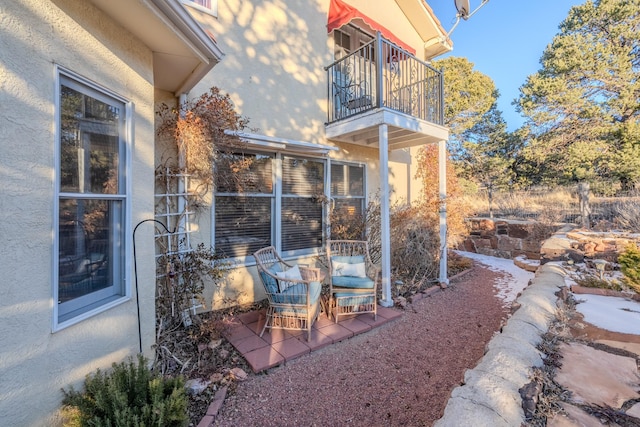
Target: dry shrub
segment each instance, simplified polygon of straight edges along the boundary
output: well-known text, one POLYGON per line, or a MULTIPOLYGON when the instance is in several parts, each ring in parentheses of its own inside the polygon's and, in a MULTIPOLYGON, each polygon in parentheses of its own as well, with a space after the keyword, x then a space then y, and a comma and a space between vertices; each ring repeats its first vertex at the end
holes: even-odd
POLYGON ((243 145, 237 136, 228 134, 224 131, 243 131, 248 125, 248 119, 237 114, 229 96, 221 93, 218 88, 212 87, 208 92, 175 108, 165 104, 161 105, 157 114, 161 122, 157 132, 160 137, 168 138, 172 142, 176 157, 170 169, 176 169, 183 174, 185 170, 202 185, 208 188, 213 184, 214 165, 218 151, 228 149, 233 151, 233 147, 238 147, 243 145), (183 161, 179 160, 179 153, 183 153, 183 161))
POLYGON ((512 191, 494 192, 490 206, 487 194, 479 193, 473 196, 464 196, 474 215, 487 214, 490 209, 496 217, 523 219, 545 215, 553 217, 556 221, 562 221, 566 212, 576 206, 578 202, 574 192, 569 188, 558 188, 554 189, 534 189, 522 191, 512 191))
POLYGON ((624 200, 619 202, 614 205, 614 222, 620 229, 632 232, 640 232, 640 201, 637 197, 632 199, 624 200))
POLYGON ((577 284, 581 286, 590 288, 607 289, 618 291, 622 291, 623 289, 619 282, 614 281, 610 281, 603 279, 601 279, 593 275, 587 274, 578 276, 580 277, 573 278, 577 284))
POLYGON ((550 207, 542 212, 539 215, 533 225, 530 235, 531 238, 539 242, 545 241, 553 235, 559 227, 559 224, 563 223, 563 211, 556 209, 550 207))
POLYGON ((525 197, 520 193, 501 193, 494 196, 495 211, 498 215, 504 217, 515 217, 519 218, 526 217, 526 213, 533 213, 532 210, 536 212, 535 204, 525 197))
POLYGON ((365 218, 362 214, 354 213, 346 206, 342 206, 344 207, 332 209, 329 215, 329 221, 331 225, 330 230, 330 235, 332 240, 360 240, 364 239, 366 226, 365 218))
MULTIPOLYGON (((447 245, 453 248, 468 235, 468 227, 465 219, 472 214, 472 206, 464 195, 454 167, 447 156, 446 169, 446 181, 447 193, 444 201, 447 213, 447 245)), ((434 144, 430 144, 421 149, 417 157, 417 169, 416 178, 422 180, 422 194, 417 210, 424 211, 423 218, 438 223, 437 219, 443 202, 440 198, 439 189, 438 164, 438 147, 434 144)))
MULTIPOLYGON (((392 296, 409 294, 425 287, 437 277, 440 255, 438 227, 438 217, 419 207, 397 203, 391 207, 390 217, 391 265, 394 287, 392 296)), ((381 257, 380 210, 379 199, 374 199, 369 204, 366 217, 367 233, 372 261, 379 264, 381 257)))
POLYGON ((471 259, 461 256, 454 252, 448 252, 447 261, 447 268, 449 276, 453 276, 464 271, 469 269, 473 266, 473 262, 471 259))

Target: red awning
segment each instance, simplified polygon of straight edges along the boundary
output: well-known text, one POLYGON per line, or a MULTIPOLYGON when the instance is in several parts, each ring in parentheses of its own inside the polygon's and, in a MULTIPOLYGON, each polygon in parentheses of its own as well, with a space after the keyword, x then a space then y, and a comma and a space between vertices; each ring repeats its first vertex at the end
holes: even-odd
POLYGON ((415 50, 394 35, 393 33, 383 26, 367 16, 354 7, 347 4, 340 0, 331 0, 329 8, 327 28, 329 33, 335 29, 339 28, 357 18, 361 19, 374 30, 380 32, 382 36, 414 55, 416 54, 415 50))

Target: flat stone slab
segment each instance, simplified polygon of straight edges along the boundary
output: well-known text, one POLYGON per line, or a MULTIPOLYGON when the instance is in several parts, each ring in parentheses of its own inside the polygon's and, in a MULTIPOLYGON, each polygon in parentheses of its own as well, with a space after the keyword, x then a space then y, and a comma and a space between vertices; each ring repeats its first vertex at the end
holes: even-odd
POLYGON ((577 403, 602 405, 607 405, 613 408, 621 408, 626 401, 640 397, 639 391, 640 378, 635 359, 612 354, 578 343, 561 343, 558 350, 562 356, 562 366, 558 369, 555 379, 564 388, 572 391, 572 400, 577 403))
POLYGON ((566 414, 559 413, 552 416, 547 422, 547 427, 601 427, 603 424, 596 418, 581 409, 569 404, 563 402, 561 405, 566 414))
POLYGON ((610 347, 617 348, 623 350, 628 351, 637 355, 640 356, 640 344, 638 343, 623 342, 619 341, 602 339, 603 340, 596 340, 596 343, 604 344, 610 347))

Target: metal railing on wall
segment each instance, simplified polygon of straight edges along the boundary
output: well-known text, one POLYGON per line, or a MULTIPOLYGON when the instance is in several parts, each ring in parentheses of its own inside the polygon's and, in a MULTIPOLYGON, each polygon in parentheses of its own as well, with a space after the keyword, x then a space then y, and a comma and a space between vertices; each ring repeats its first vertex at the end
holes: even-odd
POLYGON ((388 108, 410 116, 440 125, 444 124, 444 98, 443 73, 417 58, 409 52, 386 40, 378 33, 376 38, 355 51, 326 67, 328 83, 328 124, 354 116, 375 108, 388 108))

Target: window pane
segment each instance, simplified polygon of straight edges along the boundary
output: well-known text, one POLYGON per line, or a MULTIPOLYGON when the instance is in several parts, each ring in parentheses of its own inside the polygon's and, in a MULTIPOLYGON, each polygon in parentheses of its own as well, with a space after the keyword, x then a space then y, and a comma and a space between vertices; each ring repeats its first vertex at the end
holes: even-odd
POLYGON ((338 215, 342 218, 346 218, 354 220, 358 220, 362 217, 363 213, 363 200, 359 198, 354 199, 336 199, 335 204, 334 213, 338 215))
POLYGON ((108 194, 119 194, 118 170, 119 160, 119 131, 120 109, 112 105, 100 101, 66 86, 61 85, 61 134, 60 157, 61 161, 60 180, 60 190, 64 192, 108 194))
POLYGON ((273 181, 272 174, 273 160, 271 156, 254 154, 238 153, 219 153, 216 162, 216 192, 221 193, 247 193, 270 194, 273 192, 273 181))
POLYGON ((252 255, 257 250, 263 247, 271 245, 271 213, 272 197, 221 196, 217 196, 215 202, 215 248, 227 257, 236 257, 252 255))
POLYGON ((364 196, 364 167, 359 165, 331 164, 331 193, 332 197, 339 196, 364 196))
POLYGON ((312 196, 320 196, 324 194, 324 162, 318 161, 284 156, 282 163, 282 170, 283 194, 290 194, 312 196))
POLYGON ((349 195, 354 196, 364 196, 364 167, 357 165, 348 165, 349 179, 349 195))
POLYGON ((283 197, 282 202, 282 212, 281 216, 282 226, 282 247, 283 251, 292 250, 314 248, 321 247, 323 232, 322 225, 323 213, 322 204, 318 199, 312 198, 301 198, 283 197))
POLYGON ((334 59, 337 60, 342 58, 350 53, 351 49, 351 41, 349 35, 339 30, 334 30, 334 59))
POLYGON ((63 303, 111 287, 110 295, 122 294, 122 265, 121 254, 123 250, 123 229, 120 225, 124 221, 121 201, 70 199, 60 199, 58 249, 59 257, 59 302, 63 303))

